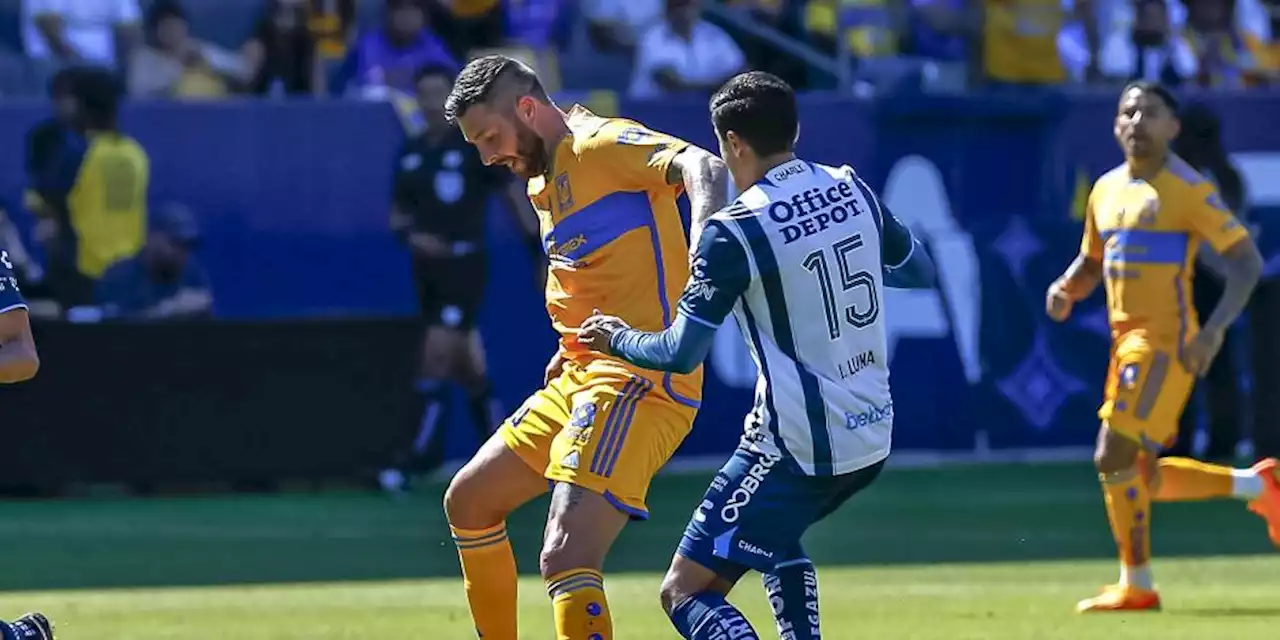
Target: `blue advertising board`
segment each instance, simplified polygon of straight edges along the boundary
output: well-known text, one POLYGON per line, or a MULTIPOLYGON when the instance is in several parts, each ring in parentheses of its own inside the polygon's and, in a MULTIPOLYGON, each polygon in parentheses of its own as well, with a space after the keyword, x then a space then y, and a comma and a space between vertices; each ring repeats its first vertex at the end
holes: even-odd
MULTIPOLYGON (((1083 186, 1121 160, 1110 134, 1114 95, 1025 97, 914 97, 873 102, 815 97, 803 103, 800 153, 814 161, 853 165, 879 190, 890 207, 923 237, 940 268, 939 287, 928 291, 892 291, 887 298, 898 449, 965 450, 1088 445, 1092 440, 1108 346, 1105 318, 1099 298, 1082 305, 1070 322, 1056 326, 1043 315, 1043 290, 1076 253, 1081 226, 1073 216, 1083 186)), ((386 105, 334 101, 317 103, 136 104, 128 107, 123 124, 148 149, 153 161, 153 202, 184 202, 198 214, 206 239, 201 253, 215 286, 217 316, 231 320, 338 315, 410 315, 416 310, 407 256, 386 229, 393 156, 404 133, 386 105)), ((554 341, 517 229, 496 205, 488 215, 492 261, 482 324, 496 388, 506 405, 514 407, 537 385, 554 341)), ((1267 117, 1280 111, 1280 95, 1211 97, 1224 122, 1225 141, 1243 172, 1257 218, 1270 228, 1280 215, 1280 132, 1267 117)), ((681 451, 687 455, 721 455, 733 446, 751 395, 755 372, 733 327, 724 328, 709 361, 705 402, 696 428, 681 451)), ((621 104, 623 114, 712 149, 716 148, 703 101, 621 104)), ((5 105, 0 130, 15 142, 48 111, 43 105, 5 105)), ((0 157, 0 197, 17 204, 23 184, 20 145, 0 157)), ((1280 244, 1280 224, 1259 238, 1266 246, 1280 244)), ((466 435, 453 445, 455 455, 473 445, 466 435)))

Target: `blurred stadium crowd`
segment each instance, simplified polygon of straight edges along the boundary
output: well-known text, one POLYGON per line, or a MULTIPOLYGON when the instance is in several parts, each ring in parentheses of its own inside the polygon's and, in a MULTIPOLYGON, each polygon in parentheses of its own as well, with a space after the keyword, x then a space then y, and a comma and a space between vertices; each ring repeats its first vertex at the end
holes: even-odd
POLYGON ((0 3, 0 92, 9 97, 39 96, 56 69, 71 63, 102 64, 120 70, 132 97, 213 98, 236 94, 342 96, 382 87, 410 90, 415 67, 430 62, 460 62, 480 50, 504 48, 536 63, 554 89, 609 90, 645 97, 704 90, 745 67, 774 71, 802 88, 830 88, 846 73, 878 85, 917 82, 940 88, 998 84, 1039 85, 1116 82, 1138 76, 1207 87, 1254 87, 1280 81, 1280 1, 1266 0, 6 0, 0 3))

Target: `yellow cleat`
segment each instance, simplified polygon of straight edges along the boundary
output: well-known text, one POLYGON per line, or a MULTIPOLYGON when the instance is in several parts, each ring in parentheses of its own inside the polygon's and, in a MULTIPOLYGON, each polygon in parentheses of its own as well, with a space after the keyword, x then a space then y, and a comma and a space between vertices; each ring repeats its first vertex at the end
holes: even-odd
POLYGON ((1263 518, 1267 522, 1269 537, 1275 546, 1280 547, 1280 461, 1274 458, 1269 458, 1259 462, 1252 468, 1263 481, 1263 494, 1248 504, 1249 510, 1263 518))
POLYGON ((1077 605, 1076 609, 1078 613, 1104 612, 1116 611, 1158 611, 1162 608, 1159 595, 1156 591, 1144 589, 1129 585, 1121 585, 1117 584, 1104 587, 1100 595, 1080 601, 1077 605))

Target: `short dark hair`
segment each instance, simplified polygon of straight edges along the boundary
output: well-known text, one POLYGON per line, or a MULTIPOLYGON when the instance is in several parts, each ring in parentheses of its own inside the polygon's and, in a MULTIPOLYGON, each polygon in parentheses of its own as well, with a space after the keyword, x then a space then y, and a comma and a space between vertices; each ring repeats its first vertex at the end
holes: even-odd
POLYGON ((1165 104, 1168 109, 1176 116, 1179 111, 1179 103, 1171 91, 1159 83, 1145 80, 1138 80, 1127 83, 1121 93, 1122 97, 1134 89, 1138 89, 1145 93, 1150 93, 1159 97, 1165 104))
POLYGON ((715 92, 710 101, 711 118, 716 131, 721 135, 731 130, 746 143, 758 155, 765 156, 792 151, 798 131, 798 112, 794 90, 783 79, 765 72, 753 71, 734 76, 715 92))
POLYGON ((513 100, 526 95, 548 104, 550 99, 533 69, 516 59, 502 55, 488 55, 473 60, 466 65, 454 80, 454 86, 445 103, 446 117, 452 122, 463 116, 472 107, 501 99, 513 100))
POLYGON ((81 109, 85 124, 94 129, 114 129, 123 93, 122 84, 112 71, 101 67, 86 67, 76 74, 74 92, 81 109))
POLYGON ((442 77, 448 81, 452 85, 454 81, 454 68, 443 64, 435 63, 430 63, 416 69, 414 77, 415 85, 424 79, 430 77, 442 77))

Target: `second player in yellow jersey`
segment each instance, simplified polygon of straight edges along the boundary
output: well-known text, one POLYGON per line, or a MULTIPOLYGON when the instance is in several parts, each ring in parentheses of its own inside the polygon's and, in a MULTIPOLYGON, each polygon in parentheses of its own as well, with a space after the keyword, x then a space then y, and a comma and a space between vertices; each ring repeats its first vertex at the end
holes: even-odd
POLYGON ((1212 184, 1169 151, 1169 144, 1179 131, 1176 102, 1171 93, 1156 84, 1136 82, 1123 89, 1113 128, 1126 162, 1099 179, 1090 193, 1080 253, 1064 275, 1050 286, 1045 304, 1053 320, 1067 321, 1074 303, 1090 295, 1100 282, 1105 285, 1113 345, 1099 418, 1103 421, 1094 458, 1121 564, 1119 581, 1076 605, 1080 612, 1160 609, 1151 568, 1151 502, 1235 497, 1267 521, 1271 539, 1280 547, 1280 477, 1275 459, 1263 460, 1252 468, 1238 469, 1176 457, 1157 458, 1161 449, 1171 444, 1196 376, 1203 376, 1222 344, 1225 331, 1240 314, 1260 273, 1261 259, 1249 235, 1222 202, 1212 184), (1226 282, 1221 304, 1202 325, 1190 301, 1191 276, 1202 245, 1221 257, 1226 282))

